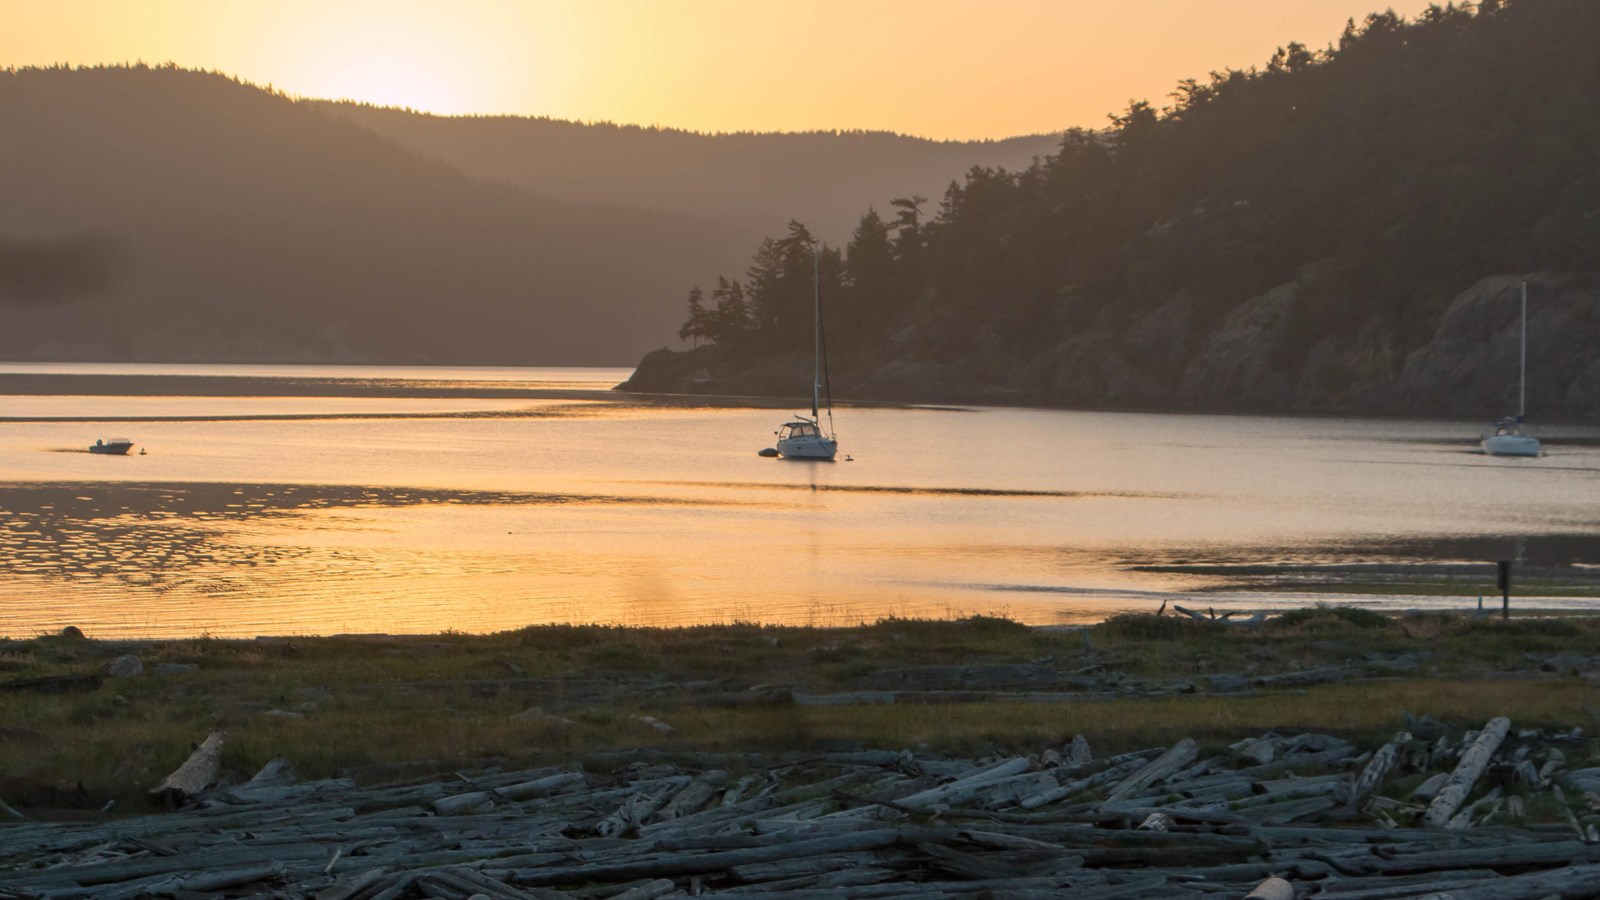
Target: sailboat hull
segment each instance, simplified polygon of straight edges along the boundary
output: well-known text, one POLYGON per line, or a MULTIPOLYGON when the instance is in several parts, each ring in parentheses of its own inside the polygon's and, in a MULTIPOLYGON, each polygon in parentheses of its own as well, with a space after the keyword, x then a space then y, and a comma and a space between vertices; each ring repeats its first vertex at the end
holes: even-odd
POLYGON ((1541 452, 1540 440, 1524 433, 1526 409, 1527 359, 1527 312, 1528 292, 1526 280, 1521 284, 1521 343, 1519 365, 1518 398, 1518 414, 1513 418, 1509 416, 1491 424, 1491 431, 1485 434, 1481 442, 1484 453, 1491 456, 1514 457, 1538 457, 1541 452))
POLYGON ((833 460, 837 452, 837 441, 807 436, 781 440, 777 444, 778 454, 787 459, 833 460))
POLYGON ((1540 455, 1541 447, 1539 439, 1525 435, 1515 434, 1503 434, 1486 437, 1480 442, 1486 455, 1509 457, 1536 457, 1540 455))

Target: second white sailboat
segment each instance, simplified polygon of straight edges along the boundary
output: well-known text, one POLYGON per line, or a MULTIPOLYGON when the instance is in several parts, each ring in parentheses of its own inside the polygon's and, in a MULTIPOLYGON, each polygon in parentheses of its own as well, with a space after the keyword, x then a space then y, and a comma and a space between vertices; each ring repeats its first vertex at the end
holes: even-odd
POLYGON ((1538 457, 1542 451, 1540 439, 1524 433, 1527 356, 1527 285, 1525 281, 1521 284, 1521 344, 1519 374, 1518 414, 1514 417, 1505 417, 1492 424, 1481 440, 1481 445, 1485 454, 1493 456, 1522 457, 1538 457))

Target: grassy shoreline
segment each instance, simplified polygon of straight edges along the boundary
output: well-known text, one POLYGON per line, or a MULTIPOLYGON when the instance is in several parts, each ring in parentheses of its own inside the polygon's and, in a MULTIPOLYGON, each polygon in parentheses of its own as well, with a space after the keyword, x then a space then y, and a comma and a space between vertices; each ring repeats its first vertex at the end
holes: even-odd
POLYGON ((1149 615, 1123 615, 1081 630, 1035 628, 984 616, 956 621, 890 620, 848 629, 737 625, 663 628, 540 626, 488 635, 296 637, 247 640, 100 641, 61 634, 0 642, 0 679, 90 675, 120 655, 138 655, 144 672, 67 694, 0 689, 0 798, 23 809, 146 809, 144 792, 184 760, 193 744, 217 727, 229 732, 222 763, 229 780, 243 780, 272 758, 287 758, 304 778, 344 775, 367 781, 537 761, 603 760, 621 753, 794 753, 851 747, 960 753, 1036 753, 1082 734, 1106 753, 1194 738, 1209 749, 1274 728, 1329 732, 1357 740, 1378 740, 1396 731, 1409 711, 1464 730, 1508 714, 1518 727, 1591 728, 1600 712, 1600 684, 1585 677, 1600 620, 1520 616, 1510 620, 1437 614, 1390 617, 1350 608, 1315 608, 1278 616, 1255 628, 1149 615))

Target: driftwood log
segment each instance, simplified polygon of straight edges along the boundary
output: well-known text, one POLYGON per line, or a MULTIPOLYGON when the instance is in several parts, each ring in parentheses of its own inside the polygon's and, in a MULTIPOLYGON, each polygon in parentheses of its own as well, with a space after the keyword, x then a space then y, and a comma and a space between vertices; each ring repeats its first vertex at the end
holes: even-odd
POLYGON ((1510 728, 1510 721, 1504 717, 1497 717, 1488 723, 1462 755, 1459 763, 1434 798, 1423 818, 1424 824, 1434 827, 1445 827, 1460 807, 1488 765, 1494 753, 1504 740, 1510 728))
POLYGON ((1579 790, 1560 792, 1560 783, 1588 784, 1595 772, 1563 767, 1588 755, 1580 736, 1511 730, 1498 719, 1468 740, 1412 741, 1409 728, 1370 752, 1325 735, 1268 733, 1234 754, 1203 756, 1193 740, 1093 760, 1084 741, 976 760, 886 750, 787 754, 613 754, 593 772, 570 766, 456 773, 369 786, 344 777, 294 783, 287 767, 274 766, 262 780, 201 790, 223 739, 215 734, 164 783, 184 805, 176 812, 69 823, 25 821, 0 823, 0 898, 270 895, 346 900, 488 897, 492 900, 642 900, 681 895, 748 900, 888 900, 892 898, 1255 898, 1259 900, 1312 896, 1357 900, 1428 895, 1498 899, 1593 896, 1600 891, 1600 842, 1588 840, 1600 817, 1579 790), (1426 821, 1433 807, 1411 802, 1401 788, 1444 767, 1445 782, 1429 800, 1451 810, 1443 828, 1426 821), (1562 811, 1538 825, 1495 812, 1501 805, 1562 811), (1523 761, 1533 768, 1533 778, 1511 779, 1523 761))
POLYGON ((212 731, 180 767, 166 777, 148 792, 151 797, 180 801, 198 794, 216 781, 220 768, 220 752, 225 739, 225 731, 212 731))

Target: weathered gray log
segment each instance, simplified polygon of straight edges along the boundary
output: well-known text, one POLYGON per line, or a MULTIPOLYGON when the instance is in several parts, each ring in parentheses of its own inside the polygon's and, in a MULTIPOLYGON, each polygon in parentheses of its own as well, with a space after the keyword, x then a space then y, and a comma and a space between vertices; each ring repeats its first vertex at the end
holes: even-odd
POLYGON ((1449 777, 1448 773, 1440 772, 1432 775, 1419 784, 1411 791, 1410 796, 1420 800, 1431 801, 1438 796, 1439 792, 1445 784, 1449 777))
POLYGON ((594 827, 595 833, 602 837, 615 837, 630 834, 648 821, 673 793, 690 780, 687 776, 679 776, 659 782, 629 797, 615 812, 598 822, 594 827))
POLYGON ((1117 758, 1102 760, 1097 763, 1080 767, 1071 767, 1059 769, 1054 773, 1058 778, 1077 769, 1090 769, 1103 765, 1108 767, 1088 777, 1066 782, 1021 799, 1018 804, 1022 809, 1033 809, 1081 794, 1106 784, 1114 783, 1137 771, 1146 764, 1146 757, 1158 754, 1160 750, 1153 750, 1116 763, 1117 758))
POLYGON ((348 779, 327 779, 297 784, 267 781, 259 783, 253 780, 244 784, 209 792, 199 799, 200 811, 215 809, 235 809, 239 804, 294 805, 304 814, 315 813, 319 804, 326 806, 341 806, 344 798, 356 792, 356 784, 348 779))
POLYGON ((1225 759, 1221 757, 1211 757, 1192 764, 1186 768, 1172 774, 1167 780, 1169 784, 1177 784, 1190 781, 1206 775, 1219 766, 1225 763, 1225 759))
POLYGON ((385 868, 372 868, 357 874, 350 875, 340 879, 331 886, 317 894, 317 900, 348 900, 366 892, 369 888, 385 879, 391 872, 385 868))
POLYGON ((1261 808, 1291 800, 1299 800, 1311 797, 1333 796, 1339 792, 1340 785, 1338 781, 1308 778, 1299 783, 1279 784, 1270 789, 1233 802, 1229 807, 1235 810, 1247 810, 1253 808, 1261 808))
POLYGON ((1259 687, 1281 688, 1290 687, 1302 687, 1334 681, 1345 680, 1355 676, 1355 672, 1343 666, 1335 665, 1297 671, 1257 676, 1252 679, 1252 683, 1259 687))
POLYGON ((514 871, 511 880, 517 884, 540 886, 681 876, 720 871, 742 864, 845 852, 876 850, 902 842, 913 842, 925 836, 934 839, 946 839, 953 833, 946 829, 879 829, 753 848, 701 854, 684 854, 672 853, 612 862, 514 871))
POLYGON ((1323 796, 1317 796, 1271 804, 1258 807, 1252 818, 1256 821, 1266 824, 1284 824, 1335 808, 1339 803, 1330 792, 1323 796))
POLYGON ((1432 900, 1542 900, 1549 897, 1569 898, 1576 900, 1600 896, 1600 866, 1575 866, 1552 871, 1509 876, 1480 884, 1451 888, 1447 894, 1439 893, 1424 895, 1432 900))
POLYGON ((728 874, 736 881, 747 883, 769 882, 808 875, 819 875, 826 872, 840 870, 874 862, 872 853, 843 853, 819 856, 736 865, 728 867, 728 874))
POLYGON ((1509 731, 1510 722, 1505 716, 1491 719, 1463 755, 1460 761, 1423 816, 1423 823, 1431 827, 1441 827, 1447 824, 1467 797, 1509 731))
POLYGON ((992 858, 988 855, 965 852, 933 842, 923 842, 917 846, 917 850, 930 861, 933 868, 969 879, 1005 879, 1014 878, 1020 874, 1044 874, 1056 867, 1055 860, 1045 860, 1043 866, 1045 873, 1025 870, 1015 862, 1000 858, 992 858))
POLYGON ((1400 731, 1393 739, 1378 750, 1363 769, 1351 788, 1345 804, 1347 811, 1354 811, 1366 797, 1378 787, 1398 760, 1400 749, 1411 742, 1412 737, 1408 732, 1400 731))
POLYGON ((676 885, 670 879, 656 879, 611 896, 608 900, 653 900, 676 889, 676 885))
POLYGON ((285 867, 278 863, 268 863, 247 868, 197 873, 142 887, 140 891, 155 895, 171 892, 210 892, 268 881, 281 880, 285 874, 285 867))
POLYGON ((896 692, 884 690, 873 690, 831 694, 814 694, 796 691, 792 695, 792 700, 795 705, 808 706, 893 705, 896 701, 896 692))
MULTIPOLYGON (((966 900, 983 892, 1010 897, 1242 896, 1270 875, 1305 881, 1330 897, 1375 898, 1475 886, 1483 877, 1523 890, 1496 870, 1516 872, 1600 862, 1600 846, 1561 840, 1555 826, 1483 826, 1468 833, 1431 829, 1270 825, 1304 818, 1349 800, 1343 774, 1275 778, 1284 766, 1298 772, 1355 760, 1353 747, 1323 735, 1275 736, 1274 764, 1234 770, 1218 759, 1178 766, 1106 809, 1096 802, 1033 812, 985 810, 1027 790, 1101 791, 1127 782, 1173 751, 1153 750, 1081 766, 1060 761, 1033 773, 1025 756, 984 762, 886 753, 860 760, 851 755, 635 754, 633 765, 586 776, 563 768, 471 776, 477 794, 509 799, 521 785, 559 775, 586 786, 501 805, 486 813, 445 817, 417 815, 447 788, 442 778, 364 790, 341 778, 292 786, 249 785, 201 797, 211 808, 88 825, 17 823, 0 829, 0 864, 9 890, 43 895, 133 897, 158 891, 189 893, 192 876, 285 872, 279 894, 349 900, 421 895, 463 900, 477 893, 492 900, 595 900, 654 884, 666 890, 754 899, 754 895, 871 900, 924 897, 966 900), (689 799, 676 818, 662 813, 695 782, 667 761, 705 771, 715 767, 683 760, 719 760, 751 772, 746 798, 695 810, 689 799), (870 816, 838 811, 837 795, 850 791, 886 802, 944 790, 935 807, 946 828, 883 828, 870 816), (596 823, 625 799, 643 794, 662 803, 637 839, 595 837, 596 823), (887 833, 896 836, 868 849, 821 843, 887 833), (572 895, 517 881, 535 871, 543 884, 589 884, 572 895), (352 871, 383 870, 353 889, 352 871), (1227 810, 1202 808, 1219 798, 1241 802, 1227 810), (1147 819, 1169 825, 1166 832, 1136 829, 1147 819), (729 884, 729 876, 760 879, 740 887, 729 884)), ((1458 821, 1489 809, 1482 798, 1457 810, 1458 821)), ((649 804, 633 804, 634 821, 651 818, 649 804)), ((1377 754, 1358 759, 1367 773, 1377 754)), ((1518 758, 1549 759, 1545 749, 1518 758)))
POLYGON ((167 798, 179 801, 199 793, 216 780, 220 765, 220 751, 225 739, 225 732, 220 730, 211 732, 182 765, 148 792, 152 798, 167 798))
POLYGON ((419 879, 446 888, 461 897, 481 896, 497 900, 536 900, 532 895, 465 867, 437 868, 415 873, 419 879))
POLYGON ((1045 771, 1014 776, 972 788, 965 795, 957 794, 947 797, 945 803, 963 802, 982 810, 1005 808, 1016 805, 1024 798, 1031 796, 1056 784, 1054 777, 1045 771))
POLYGON ((1174 821, 1171 815, 1164 811, 1157 811, 1149 814, 1138 827, 1139 830, 1166 832, 1173 826, 1174 821))
POLYGON ((1499 881, 1503 876, 1491 870, 1466 870, 1451 872, 1432 872, 1419 874, 1329 878, 1318 887, 1320 896, 1342 900, 1391 900, 1398 895, 1419 895, 1428 891, 1444 891, 1459 887, 1470 887, 1488 881, 1499 881))
POLYGON ((949 804, 970 797, 980 789, 1009 777, 1025 773, 1032 765, 1032 761, 1025 757, 1015 757, 973 772, 948 784, 896 800, 898 806, 910 809, 927 809, 936 804, 949 804))
POLYGON ((56 675, 33 677, 0 682, 0 691, 32 691, 42 693, 61 693, 90 692, 98 690, 102 686, 104 676, 98 673, 90 674, 56 675))
MULTIPOLYGON (((86 887, 115 884, 139 878, 194 871, 196 860, 186 855, 143 857, 32 871, 21 875, 13 873, 8 877, 8 887, 15 885, 42 887, 74 885, 86 887)), ((267 846, 247 846, 227 845, 207 850, 203 855, 206 866, 220 869, 233 867, 246 868, 256 864, 301 862, 320 865, 326 856, 326 848, 319 844, 305 843, 267 846)))
POLYGON ((1565 755, 1558 749, 1552 748, 1549 752, 1545 763, 1540 767, 1538 774, 1541 781, 1540 787, 1547 786, 1556 773, 1560 771, 1565 764, 1565 755))
POLYGON ((473 869, 463 866, 449 870, 462 880, 474 884, 494 896, 503 896, 511 900, 572 900, 572 896, 563 892, 540 888, 521 890, 473 869))
POLYGON ((1283 741, 1275 736, 1269 735, 1258 738, 1248 738, 1230 745, 1230 750, 1242 758, 1248 759, 1258 764, 1264 764, 1272 762, 1276 757, 1283 741))
POLYGON ((250 779, 250 783, 258 785, 291 783, 296 780, 296 775, 293 765, 289 760, 279 757, 271 760, 267 763, 250 779))
POLYGON ((1573 840, 1523 844, 1511 844, 1467 847, 1462 849, 1438 850, 1400 854, 1388 859, 1367 854, 1351 857, 1328 857, 1328 861, 1347 874, 1355 875, 1378 874, 1399 874, 1474 869, 1566 865, 1582 862, 1600 862, 1600 847, 1573 840))
POLYGON ((416 879, 416 875, 409 873, 399 873, 390 877, 388 884, 382 889, 370 895, 369 900, 397 900, 410 891, 416 879))
POLYGON ((1320 752, 1286 756, 1268 764, 1234 771, 1235 776, 1255 778, 1265 778, 1289 771, 1304 772, 1312 769, 1344 763, 1352 757, 1351 748, 1343 747, 1320 752))
POLYGON ((714 770, 703 774, 677 792, 656 814, 656 820, 671 820, 696 811, 705 806, 726 782, 729 776, 726 771, 714 770))
POLYGON ((1295 890, 1291 883, 1281 878, 1272 877, 1263 881, 1259 884, 1245 896, 1244 900, 1295 900, 1295 890))
POLYGON ((498 788, 492 791, 483 790, 467 792, 435 800, 429 805, 435 814, 443 816, 459 815, 492 808, 496 800, 512 802, 543 796, 584 780, 584 776, 580 773, 568 772, 498 788))
POLYGON ((1107 797, 1108 802, 1117 801, 1131 796, 1190 763, 1198 757, 1198 747, 1192 739, 1185 738, 1176 744, 1161 756, 1147 764, 1111 789, 1107 797))

